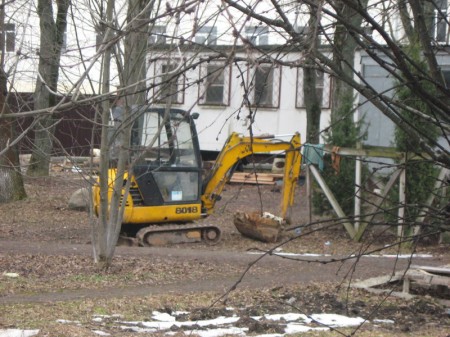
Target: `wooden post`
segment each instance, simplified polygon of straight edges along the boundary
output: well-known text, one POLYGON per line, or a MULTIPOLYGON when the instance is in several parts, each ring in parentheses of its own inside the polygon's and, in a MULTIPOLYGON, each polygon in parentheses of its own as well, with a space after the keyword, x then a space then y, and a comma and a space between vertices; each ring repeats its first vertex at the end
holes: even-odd
POLYGON ((403 238, 404 234, 404 219, 405 213, 406 193, 405 189, 406 177, 406 168, 403 168, 400 176, 399 187, 399 199, 398 220, 398 229, 397 234, 399 238, 403 238))
MULTIPOLYGON (((355 214, 354 222, 354 226, 355 232, 358 232, 360 226, 361 204, 362 191, 361 187, 362 179, 362 168, 361 157, 357 155, 356 159, 355 168, 355 188, 354 211, 354 216, 355 214)), ((357 146, 359 150, 361 147, 361 143, 360 142, 357 146)))
POLYGON ((427 211, 433 203, 437 193, 436 192, 437 190, 441 190, 441 194, 440 192, 441 197, 445 197, 445 186, 443 189, 444 182, 449 171, 448 169, 443 167, 440 171, 436 181, 434 187, 429 196, 426 202, 424 207, 421 210, 418 217, 416 219, 416 223, 420 224, 414 227, 414 235, 416 235, 420 234, 421 229, 421 225, 420 225, 424 220, 427 213, 427 211))
POLYGON ((306 165, 306 187, 307 199, 307 203, 309 218, 309 223, 312 223, 312 193, 311 178, 310 165, 308 165, 310 164, 306 165))
POLYGON ((367 212, 369 215, 364 218, 364 223, 361 224, 359 229, 356 234, 355 241, 359 241, 361 238, 368 224, 372 222, 377 212, 384 201, 387 195, 401 174, 402 169, 397 169, 393 174, 392 173, 388 182, 383 189, 379 198, 375 201, 367 212))
MULTIPOLYGON (((310 170, 314 176, 314 177, 319 184, 337 215, 342 219, 346 219, 347 217, 343 211, 334 195, 327 185, 317 169, 314 165, 310 165, 310 170)), ((347 221, 343 221, 343 224, 352 239, 354 238, 356 233, 352 225, 347 221)))

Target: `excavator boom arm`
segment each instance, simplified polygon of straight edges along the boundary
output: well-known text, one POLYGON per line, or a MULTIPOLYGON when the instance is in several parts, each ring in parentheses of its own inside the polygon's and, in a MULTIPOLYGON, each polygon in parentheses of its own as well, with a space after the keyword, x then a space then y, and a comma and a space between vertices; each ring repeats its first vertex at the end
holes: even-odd
POLYGON ((260 153, 285 152, 285 162, 280 216, 284 218, 288 209, 293 203, 295 188, 298 178, 300 174, 301 158, 300 148, 301 146, 299 133, 294 134, 290 142, 281 141, 273 139, 245 137, 236 133, 232 133, 229 137, 222 150, 219 154, 211 171, 204 183, 202 197, 202 204, 207 213, 212 213, 215 203, 222 191, 224 186, 231 177, 231 168, 240 160, 250 155, 260 153))

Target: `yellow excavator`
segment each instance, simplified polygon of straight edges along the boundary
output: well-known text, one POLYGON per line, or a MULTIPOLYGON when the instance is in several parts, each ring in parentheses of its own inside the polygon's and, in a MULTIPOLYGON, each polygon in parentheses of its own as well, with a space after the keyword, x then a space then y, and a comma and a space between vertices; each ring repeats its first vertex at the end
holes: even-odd
MULTIPOLYGON (((293 204, 295 188, 300 174, 301 158, 299 133, 295 133, 289 141, 277 140, 274 136, 262 137, 245 137, 236 133, 231 134, 216 159, 212 168, 204 175, 199 143, 194 121, 200 115, 179 109, 147 108, 134 133, 134 161, 131 179, 131 186, 127 196, 121 232, 142 246, 204 241, 210 243, 217 242, 220 238, 220 227, 195 223, 196 220, 206 217, 212 213, 224 187, 231 177, 238 163, 245 158, 253 154, 284 154, 285 158, 280 217, 285 218, 288 207, 293 204)), ((100 193, 98 184, 93 187, 94 212, 98 215, 100 204, 100 193)), ((109 169, 108 178, 111 189, 116 178, 116 169, 109 169)), ((124 176, 124 186, 129 177, 124 176)))

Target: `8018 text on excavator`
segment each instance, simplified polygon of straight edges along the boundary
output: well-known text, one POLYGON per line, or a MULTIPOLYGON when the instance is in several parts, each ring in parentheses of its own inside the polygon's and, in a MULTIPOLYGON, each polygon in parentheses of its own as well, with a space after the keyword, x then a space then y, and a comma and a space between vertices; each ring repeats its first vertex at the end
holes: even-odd
MULTIPOLYGON (((293 204, 295 188, 300 174, 301 160, 301 146, 299 133, 295 133, 289 141, 282 141, 272 137, 246 137, 236 133, 230 135, 216 159, 212 168, 204 175, 199 143, 194 121, 199 116, 196 112, 191 114, 179 109, 146 108, 137 131, 134 149, 139 154, 134 162, 131 177, 124 175, 124 186, 127 179, 131 179, 129 193, 122 192, 122 196, 127 195, 122 225, 122 233, 142 246, 203 241, 213 243, 219 241, 221 232, 217 226, 194 223, 196 220, 206 217, 212 213, 225 185, 230 180, 237 162, 253 154, 283 153, 285 157, 280 217, 284 218, 289 207, 293 204)), ((94 212, 98 215, 100 204, 99 184, 93 187, 94 212)), ((116 169, 109 169, 108 174, 108 182, 111 187, 116 179, 116 169)))

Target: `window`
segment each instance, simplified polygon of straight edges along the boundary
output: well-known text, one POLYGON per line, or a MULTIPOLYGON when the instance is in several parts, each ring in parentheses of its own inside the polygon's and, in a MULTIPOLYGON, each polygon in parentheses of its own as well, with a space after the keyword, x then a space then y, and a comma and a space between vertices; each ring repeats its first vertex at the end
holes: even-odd
POLYGON ((279 107, 280 82, 281 70, 279 66, 269 65, 259 65, 249 71, 250 77, 250 86, 249 99, 252 105, 260 107, 279 107))
POLYGON ((202 80, 199 95, 200 98, 199 103, 209 105, 229 105, 229 89, 230 67, 225 65, 223 62, 215 62, 213 63, 203 64, 200 68, 200 79, 202 80))
POLYGON ((442 70, 442 73, 444 80, 445 83, 447 88, 450 89, 450 69, 445 69, 447 70, 442 70))
POLYGON ((447 0, 437 0, 435 3, 435 8, 434 12, 433 21, 432 37, 439 43, 443 43, 447 42, 449 28, 447 14, 447 0))
POLYGON ((195 38, 195 43, 199 44, 210 45, 216 45, 217 41, 217 28, 212 26, 202 26, 197 32, 195 38))
POLYGON ((63 37, 61 47, 61 53, 63 53, 67 52, 67 34, 66 30, 63 34, 63 37))
MULTIPOLYGON (((330 75, 316 70, 316 93, 321 101, 321 108, 330 108, 330 75)), ((305 106, 304 100, 303 85, 303 69, 298 68, 297 75, 297 87, 296 108, 304 108, 305 106)))
POLYGON ((159 44, 166 44, 166 28, 167 27, 163 26, 156 25, 151 28, 151 30, 148 42, 150 45, 159 44))
POLYGON ((155 63, 155 85, 154 92, 157 103, 169 103, 182 104, 184 99, 184 76, 180 75, 179 65, 181 61, 178 59, 172 59, 168 60, 160 60, 155 63))
POLYGON ((7 52, 14 52, 15 50, 15 24, 7 23, 6 22, 3 26, 3 31, 1 32, 2 50, 6 51, 7 52))
POLYGON ((250 26, 252 27, 246 27, 245 30, 246 38, 254 45, 268 45, 268 27, 254 26, 250 26))

